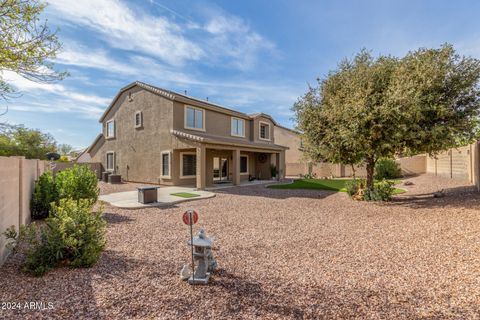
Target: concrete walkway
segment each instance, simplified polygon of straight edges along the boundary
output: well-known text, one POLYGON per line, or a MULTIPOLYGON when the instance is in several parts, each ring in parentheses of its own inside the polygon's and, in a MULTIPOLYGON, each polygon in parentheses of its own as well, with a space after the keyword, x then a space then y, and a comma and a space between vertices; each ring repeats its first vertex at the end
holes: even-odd
POLYGON ((99 196, 99 200, 106 202, 113 206, 121 208, 132 209, 151 207, 158 207, 169 206, 177 203, 202 199, 215 197, 215 193, 207 191, 201 191, 194 188, 182 187, 159 187, 157 191, 158 193, 157 203, 143 204, 138 202, 138 190, 114 193, 99 196), (200 196, 190 198, 186 198, 170 195, 174 193, 180 193, 182 192, 196 194, 200 196))

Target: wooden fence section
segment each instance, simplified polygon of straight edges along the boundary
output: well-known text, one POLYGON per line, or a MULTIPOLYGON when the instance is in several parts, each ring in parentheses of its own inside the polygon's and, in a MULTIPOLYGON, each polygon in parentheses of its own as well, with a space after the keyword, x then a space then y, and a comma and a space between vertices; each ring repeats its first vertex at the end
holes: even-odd
POLYGON ((30 223, 30 201, 34 188, 35 182, 42 173, 48 169, 48 162, 39 160, 29 160, 22 157, 0 157, 0 265, 3 263, 8 253, 5 249, 6 241, 3 232, 11 226, 15 226, 17 232, 20 225, 30 223))

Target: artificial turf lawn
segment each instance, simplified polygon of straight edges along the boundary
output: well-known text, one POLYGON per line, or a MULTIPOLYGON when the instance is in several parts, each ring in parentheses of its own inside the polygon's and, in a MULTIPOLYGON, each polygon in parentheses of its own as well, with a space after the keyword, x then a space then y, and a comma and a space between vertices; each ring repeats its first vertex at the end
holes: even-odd
POLYGON ((180 192, 178 193, 172 193, 171 195, 184 198, 192 198, 200 196, 199 194, 190 193, 186 192, 180 192))
MULTIPOLYGON (((346 192, 345 185, 348 181, 352 181, 352 179, 299 179, 292 182, 294 183, 288 184, 272 185, 268 186, 269 188, 280 189, 313 189, 328 190, 333 191, 346 192)), ((395 187, 394 194, 398 194, 406 192, 405 190, 396 188, 395 187)), ((400 181, 395 181, 393 182, 397 183, 400 181)))

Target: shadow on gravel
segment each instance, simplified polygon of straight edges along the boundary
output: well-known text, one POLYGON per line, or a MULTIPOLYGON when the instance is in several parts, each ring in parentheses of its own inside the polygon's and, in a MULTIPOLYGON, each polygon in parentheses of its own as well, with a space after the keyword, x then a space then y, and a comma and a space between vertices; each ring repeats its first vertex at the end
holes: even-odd
POLYGON ((478 209, 480 205, 480 192, 478 192, 474 186, 464 186, 452 188, 443 189, 444 197, 436 198, 434 197, 434 193, 429 193, 395 196, 391 204, 396 205, 409 206, 407 207, 422 209, 422 208, 455 207, 467 209, 478 209))
POLYGON ((108 224, 114 224, 125 223, 129 223, 134 221, 135 220, 127 216, 118 214, 118 213, 105 212, 104 211, 103 216, 106 220, 108 224))
MULTIPOLYGON (((319 190, 299 189, 273 189, 269 188, 264 185, 258 185, 256 186, 248 186, 234 187, 216 190, 214 192, 218 194, 238 195, 243 196, 259 197, 273 199, 303 198, 314 199, 320 199, 328 197, 338 193, 337 191, 319 190)), ((347 194, 342 192, 342 194, 347 194)))
POLYGON ((253 282, 237 276, 223 269, 220 269, 215 272, 215 278, 210 287, 215 287, 221 290, 221 295, 227 295, 227 299, 225 303, 225 308, 222 315, 227 318, 237 314, 248 314, 253 313, 252 315, 256 317, 268 315, 283 318, 304 319, 304 311, 298 306, 287 296, 278 297, 274 293, 263 290, 261 282, 253 282))
POLYGON ((461 319, 466 319, 478 314, 479 306, 471 304, 463 307, 448 307, 450 298, 447 294, 441 294, 433 299, 427 291, 417 290, 408 292, 394 291, 388 288, 381 288, 377 290, 367 288, 368 284, 359 285, 356 290, 337 285, 304 287, 296 283, 289 284, 279 283, 279 287, 271 287, 272 282, 267 285, 237 276, 223 269, 219 269, 216 273, 210 288, 214 289, 216 294, 220 294, 226 298, 221 317, 229 318, 239 315, 247 315, 260 318, 312 319, 325 318, 329 319, 338 318, 370 318, 374 317, 385 318, 404 318, 413 319, 424 318, 435 319, 451 317, 461 319))

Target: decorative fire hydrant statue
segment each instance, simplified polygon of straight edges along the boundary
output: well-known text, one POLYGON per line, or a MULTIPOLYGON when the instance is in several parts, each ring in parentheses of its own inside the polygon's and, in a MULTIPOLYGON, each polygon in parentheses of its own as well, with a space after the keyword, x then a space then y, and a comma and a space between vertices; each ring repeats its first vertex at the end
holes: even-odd
MULTIPOLYGON (((193 275, 192 274, 188 280, 188 284, 207 284, 209 280, 210 274, 216 269, 217 263, 213 256, 212 249, 213 240, 207 237, 204 230, 200 229, 198 233, 193 239, 194 254, 195 266, 195 271, 193 275)), ((187 244, 191 245, 190 242, 187 244)))

